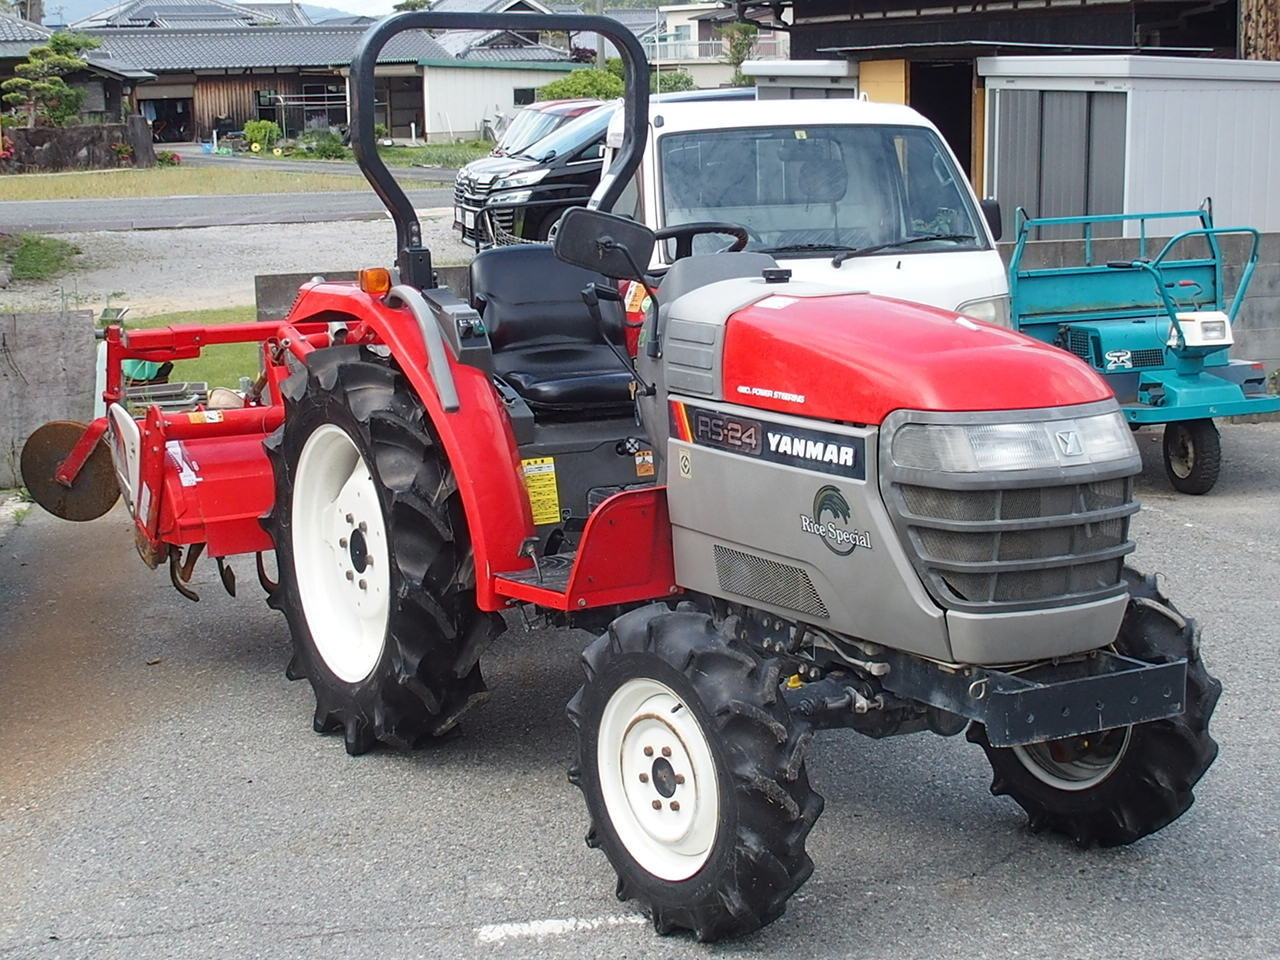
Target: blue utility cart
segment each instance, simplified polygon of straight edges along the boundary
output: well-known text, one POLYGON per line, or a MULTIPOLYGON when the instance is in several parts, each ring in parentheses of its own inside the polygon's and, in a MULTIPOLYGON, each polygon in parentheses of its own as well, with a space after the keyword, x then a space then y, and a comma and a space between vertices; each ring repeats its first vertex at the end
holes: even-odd
POLYGON ((1182 493, 1203 494, 1214 486, 1220 470, 1220 443, 1213 417, 1280 411, 1280 396, 1267 395, 1267 372, 1262 364, 1229 358, 1233 326, 1257 261, 1259 232, 1249 227, 1214 228, 1208 202, 1197 210, 1154 213, 1029 219, 1021 208, 1017 212, 1017 239, 1009 269, 1013 328, 1073 353, 1107 379, 1133 428, 1164 424, 1163 458, 1170 483, 1182 493), (1025 268, 1029 241, 1039 229, 1074 225, 1084 232, 1081 264, 1025 268), (1239 284, 1230 305, 1224 309, 1222 236, 1243 234, 1251 243, 1239 284), (1094 237, 1095 231, 1134 221, 1138 223, 1136 259, 1096 261, 1095 249, 1118 241, 1094 237), (1198 219, 1200 226, 1174 235, 1153 258, 1147 254, 1150 223, 1178 219, 1198 219))

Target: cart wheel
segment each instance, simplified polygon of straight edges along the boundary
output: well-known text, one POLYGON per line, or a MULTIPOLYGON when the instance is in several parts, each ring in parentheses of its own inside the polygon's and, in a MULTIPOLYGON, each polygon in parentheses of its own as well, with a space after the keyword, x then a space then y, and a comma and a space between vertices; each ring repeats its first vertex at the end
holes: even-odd
POLYGON ((1218 431, 1212 419, 1170 422, 1166 425, 1163 437, 1163 450, 1166 473, 1172 486, 1180 492, 1197 495, 1206 493, 1213 488, 1218 478, 1220 469, 1220 440, 1218 431))

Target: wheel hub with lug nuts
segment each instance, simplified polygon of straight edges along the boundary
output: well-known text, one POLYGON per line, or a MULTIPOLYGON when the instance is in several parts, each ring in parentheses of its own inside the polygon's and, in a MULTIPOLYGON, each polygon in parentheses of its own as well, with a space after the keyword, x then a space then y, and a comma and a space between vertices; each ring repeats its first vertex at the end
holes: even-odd
POLYGON ((614 829, 632 857, 648 872, 672 882, 689 878, 703 866, 713 850, 720 814, 719 791, 714 757, 697 719, 673 690, 656 680, 642 678, 629 681, 614 692, 605 708, 600 723, 597 754, 602 792, 614 829))
POLYGON ((348 434, 335 424, 324 424, 314 431, 305 444, 297 465, 292 514, 292 536, 300 597, 312 640, 328 668, 344 682, 355 683, 367 678, 381 657, 390 605, 390 589, 387 538, 377 486, 367 464, 348 434))

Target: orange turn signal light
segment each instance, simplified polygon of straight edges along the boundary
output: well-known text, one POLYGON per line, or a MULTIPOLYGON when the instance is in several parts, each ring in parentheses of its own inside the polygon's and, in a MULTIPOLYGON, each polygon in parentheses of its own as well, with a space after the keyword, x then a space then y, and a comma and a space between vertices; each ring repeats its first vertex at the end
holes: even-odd
POLYGON ((359 286, 362 291, 372 295, 383 295, 389 292, 391 288, 391 278, 390 271, 386 268, 367 268, 359 271, 359 286))

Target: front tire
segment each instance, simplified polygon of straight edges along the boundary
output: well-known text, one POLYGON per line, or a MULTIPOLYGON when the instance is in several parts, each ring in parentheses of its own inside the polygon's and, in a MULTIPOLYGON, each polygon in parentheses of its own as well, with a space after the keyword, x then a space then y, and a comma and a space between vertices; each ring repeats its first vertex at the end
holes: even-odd
POLYGON ((265 523, 275 542, 280 582, 269 600, 289 621, 294 650, 287 675, 310 680, 317 701, 313 727, 319 732, 343 731, 347 752, 360 755, 378 742, 408 749, 451 729, 465 710, 487 697, 477 658, 492 622, 474 606, 474 572, 455 478, 404 375, 362 347, 338 346, 311 353, 283 385, 287 413, 282 426, 265 441, 275 478, 275 504, 265 523))
POLYGON ((824 803, 809 785, 803 758, 812 733, 795 728, 779 693, 779 669, 776 661, 762 661, 735 637, 736 617, 717 625, 704 613, 655 605, 625 613, 582 654, 587 681, 569 703, 568 714, 578 733, 578 753, 569 778, 583 790, 592 822, 586 842, 603 849, 618 875, 618 899, 637 899, 661 934, 683 927, 704 941, 744 935, 780 917, 788 899, 813 872, 803 844, 824 803))
POLYGON ((1166 474, 1172 486, 1180 492, 1195 495, 1208 493, 1217 482, 1220 472, 1220 435, 1212 418, 1167 423, 1163 433, 1163 457, 1166 474))
POLYGON ((1032 831, 1052 831, 1072 838, 1080 847, 1126 845, 1160 829, 1182 815, 1194 803, 1193 788, 1216 758, 1218 747, 1207 728, 1221 691, 1221 683, 1207 673, 1199 654, 1199 633, 1194 621, 1185 620, 1157 588, 1154 577, 1145 578, 1126 567, 1131 599, 1115 644, 1118 653, 1151 662, 1188 661, 1183 713, 1173 717, 1084 736, 1011 748, 992 748, 981 725, 972 724, 967 737, 983 747, 993 770, 992 794, 1011 796, 1027 813, 1032 831))

